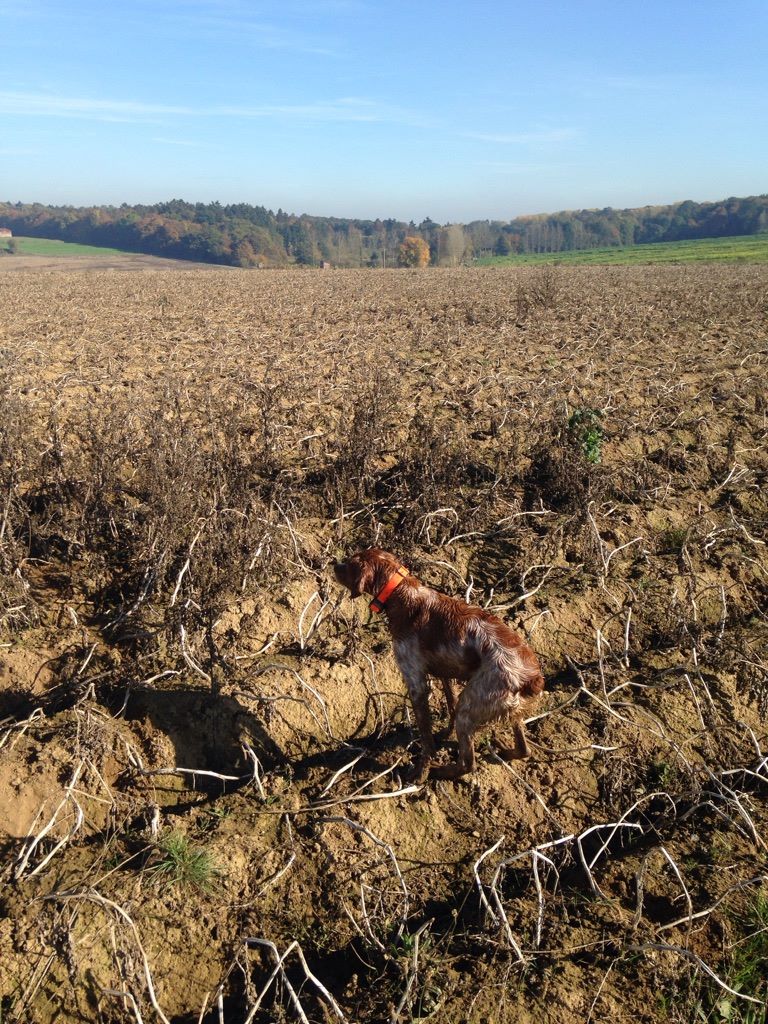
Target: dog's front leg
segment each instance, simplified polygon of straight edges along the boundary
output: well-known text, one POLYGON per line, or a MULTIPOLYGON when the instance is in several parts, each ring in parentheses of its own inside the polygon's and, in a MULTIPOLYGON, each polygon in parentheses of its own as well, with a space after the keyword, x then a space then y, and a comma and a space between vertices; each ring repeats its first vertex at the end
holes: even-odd
POLYGON ((436 753, 436 748, 428 699, 429 689, 426 673, 417 647, 413 644, 406 642, 395 643, 395 654, 398 665, 405 681, 413 708, 421 743, 421 754, 414 766, 414 780, 421 783, 426 776, 431 761, 436 753))
POLYGON ((426 676, 422 675, 419 679, 407 678, 406 682, 413 707, 417 726, 421 742, 421 753, 414 766, 414 781, 421 783, 426 777, 430 763, 436 753, 436 746, 432 728, 431 714, 428 699, 429 691, 426 676))

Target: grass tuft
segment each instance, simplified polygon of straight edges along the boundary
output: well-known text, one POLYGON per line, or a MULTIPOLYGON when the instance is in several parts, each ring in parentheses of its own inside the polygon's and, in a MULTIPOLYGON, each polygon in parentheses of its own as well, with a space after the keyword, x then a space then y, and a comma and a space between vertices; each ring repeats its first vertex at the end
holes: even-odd
POLYGON ((158 849, 162 856, 160 861, 151 867, 151 872, 156 881, 169 887, 192 888, 208 893, 214 888, 221 873, 215 861, 208 852, 198 847, 193 846, 187 836, 179 832, 173 832, 159 840, 158 849))

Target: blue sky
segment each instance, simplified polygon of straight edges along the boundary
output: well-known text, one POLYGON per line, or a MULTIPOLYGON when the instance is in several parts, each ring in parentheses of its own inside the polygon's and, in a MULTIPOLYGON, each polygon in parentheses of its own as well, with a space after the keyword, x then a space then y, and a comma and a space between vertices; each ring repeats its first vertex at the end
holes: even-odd
POLYGON ((455 221, 595 206, 635 206, 686 199, 701 200, 768 192, 768 3, 764 0, 556 0, 552 2, 389 0, 0 0, 0 199, 72 204, 153 202, 165 199, 243 201, 298 213, 455 221))

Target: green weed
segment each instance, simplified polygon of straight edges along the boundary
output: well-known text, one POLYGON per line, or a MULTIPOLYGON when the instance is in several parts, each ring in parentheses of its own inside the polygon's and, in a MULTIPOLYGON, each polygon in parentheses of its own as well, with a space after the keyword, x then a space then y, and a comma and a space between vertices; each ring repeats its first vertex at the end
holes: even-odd
POLYGON ((568 431, 577 442, 586 460, 593 464, 599 464, 601 460, 601 453, 605 435, 600 422, 602 414, 599 410, 592 408, 579 408, 572 413, 568 421, 568 431))
POLYGON ((225 807, 213 806, 201 815, 200 824, 200 830, 206 833, 215 831, 231 814, 231 809, 225 807))
POLYGON ((649 786, 655 790, 667 790, 674 785, 677 774, 675 767, 664 761, 653 762, 649 767, 647 774, 647 781, 649 786))
POLYGON ((768 995, 768 897, 760 892, 739 923, 749 933, 734 945, 728 979, 730 985, 734 990, 763 1000, 763 1006, 744 1003, 727 996, 718 1003, 724 1020, 741 1024, 763 1024, 766 1020, 766 999, 768 995))
POLYGON ((172 887, 195 888, 207 893, 213 889, 221 873, 216 863, 208 852, 198 847, 194 847, 186 836, 178 832, 172 832, 158 842, 158 850, 162 855, 161 860, 149 869, 153 876, 159 883, 172 887))
POLYGON ((732 943, 730 955, 718 970, 719 977, 736 993, 763 1001, 759 1005, 729 993, 710 979, 699 978, 702 986, 690 1004, 690 1014, 683 1018, 691 1024, 766 1024, 766 999, 768 992, 768 897, 760 893, 742 915, 732 915, 732 921, 744 935, 732 943))
POLYGON ((677 555, 681 554, 688 539, 689 529, 685 527, 668 527, 660 532, 658 536, 658 544, 660 552, 677 555))

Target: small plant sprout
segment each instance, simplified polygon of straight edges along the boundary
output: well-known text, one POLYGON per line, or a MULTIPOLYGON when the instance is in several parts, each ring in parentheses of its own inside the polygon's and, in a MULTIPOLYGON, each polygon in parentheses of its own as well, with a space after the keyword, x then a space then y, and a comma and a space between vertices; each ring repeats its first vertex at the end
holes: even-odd
POLYGON ((151 867, 150 871, 157 882, 170 887, 192 888, 209 893, 215 886, 221 872, 215 861, 206 850, 193 846, 188 837, 177 830, 160 839, 158 849, 161 855, 160 861, 151 867))
POLYGON ((593 408, 577 408, 568 419, 568 432, 578 445, 587 461, 593 464, 600 464, 602 447, 605 438, 605 433, 600 422, 603 415, 601 411, 593 408))

